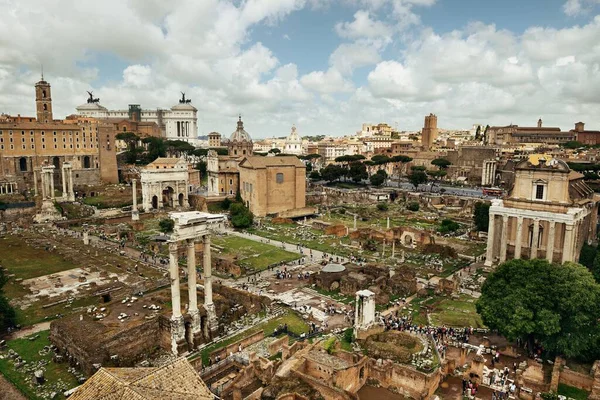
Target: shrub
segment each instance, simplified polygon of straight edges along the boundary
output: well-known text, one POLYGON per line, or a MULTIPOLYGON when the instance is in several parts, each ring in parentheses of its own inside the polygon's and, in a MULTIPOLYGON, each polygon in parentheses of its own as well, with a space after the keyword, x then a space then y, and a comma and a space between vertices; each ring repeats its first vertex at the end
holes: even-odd
POLYGON ((387 203, 382 203, 384 202, 377 204, 377 209, 381 211, 388 211, 389 207, 387 203))
POLYGON ((248 228, 252 225, 254 217, 251 211, 241 203, 235 203, 230 206, 231 223, 235 228, 242 229, 248 228))
POLYGON ((159 222, 159 227, 161 231, 161 232, 168 233, 173 231, 174 226, 175 222, 172 219, 168 218, 164 218, 166 219, 161 219, 159 222))
POLYGON ((226 198, 222 201, 221 206, 223 210, 228 210, 230 207, 232 203, 230 199, 228 198, 226 198))
POLYGON ((438 228, 438 232, 445 234, 445 233, 449 233, 454 232, 460 229, 460 225, 456 222, 450 219, 444 219, 441 223, 440 227, 438 228))
POLYGON ((410 211, 416 212, 419 211, 420 207, 419 203, 417 202, 411 202, 407 204, 406 208, 410 211))

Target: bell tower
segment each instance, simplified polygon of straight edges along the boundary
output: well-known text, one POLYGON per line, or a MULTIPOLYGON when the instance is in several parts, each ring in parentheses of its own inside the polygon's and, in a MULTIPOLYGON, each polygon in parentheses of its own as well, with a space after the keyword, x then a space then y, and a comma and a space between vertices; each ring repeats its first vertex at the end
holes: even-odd
POLYGON ((40 123, 52 122, 53 120, 52 106, 51 93, 51 88, 49 83, 45 81, 42 74, 41 80, 35 84, 36 98, 36 103, 37 121, 40 123))

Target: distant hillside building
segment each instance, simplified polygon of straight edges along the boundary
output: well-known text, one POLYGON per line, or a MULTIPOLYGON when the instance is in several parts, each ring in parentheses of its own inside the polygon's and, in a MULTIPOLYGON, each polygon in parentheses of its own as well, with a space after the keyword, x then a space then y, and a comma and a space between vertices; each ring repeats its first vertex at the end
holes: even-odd
POLYGON ((221 147, 221 134, 217 132, 212 132, 208 134, 208 147, 212 148, 217 147, 221 147))
POLYGON ((572 131, 563 133, 559 127, 543 127, 542 119, 539 119, 536 127, 520 127, 517 125, 512 125, 501 127, 496 126, 488 128, 486 142, 491 145, 505 145, 519 143, 531 143, 554 144, 560 144, 575 140, 576 134, 572 131))
POLYGON ((230 157, 231 156, 244 156, 253 154, 253 143, 249 133, 244 130, 244 125, 240 114, 237 124, 237 128, 231 135, 227 143, 226 142, 230 157))
POLYGON ((51 85, 43 79, 35 84, 36 118, 4 115, 0 120, 0 180, 16 184, 19 191, 30 189, 41 192, 41 179, 40 168, 44 165, 54 165, 55 171, 53 176, 56 188, 61 187, 61 173, 63 164, 68 161, 72 168, 74 185, 92 185, 102 183, 118 183, 118 176, 115 145, 115 125, 91 118, 87 119, 55 120, 52 111, 51 85))
POLYGON ((295 126, 292 126, 290 135, 286 138, 284 146, 283 153, 288 154, 301 155, 303 152, 302 144, 302 140, 298 134, 295 126))
POLYGON ((596 145, 600 144, 600 131, 596 130, 585 130, 585 125, 582 121, 575 124, 575 128, 569 132, 575 134, 575 140, 586 145, 596 145))
POLYGON ((515 167, 514 183, 507 197, 503 199, 493 200, 490 210, 486 265, 491 265, 511 259, 528 258, 526 259, 544 258, 551 262, 563 263, 569 261, 577 262, 583 244, 595 240, 599 198, 583 180, 583 175, 570 170, 565 162, 546 155, 530 155, 527 159, 520 161, 515 167))
POLYGON ((424 150, 429 150, 437 139, 439 131, 437 125, 437 116, 430 113, 430 115, 425 117, 424 124, 421 134, 421 144, 424 150))
POLYGON ((173 106, 169 109, 142 109, 140 105, 136 104, 130 104, 128 110, 109 110, 95 101, 90 93, 90 98, 87 103, 76 107, 77 115, 91 117, 101 119, 111 118, 128 119, 139 122, 154 122, 159 128, 162 133, 162 136, 170 140, 180 140, 192 142, 197 141, 197 109, 192 105, 190 99, 185 99, 185 95, 179 100, 179 104, 173 106))

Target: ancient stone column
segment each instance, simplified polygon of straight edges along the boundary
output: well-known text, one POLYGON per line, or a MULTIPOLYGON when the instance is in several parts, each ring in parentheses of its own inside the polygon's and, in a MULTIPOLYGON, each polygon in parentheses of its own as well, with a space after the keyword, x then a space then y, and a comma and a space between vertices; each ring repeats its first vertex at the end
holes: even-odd
POLYGON ((357 215, 354 215, 354 230, 358 229, 357 228, 357 215))
POLYGON ((390 219, 391 218, 387 217, 387 229, 390 229, 390 219))
POLYGON ((190 239, 187 242, 187 256, 188 278, 188 295, 189 299, 188 312, 192 318, 192 328, 194 332, 201 332, 200 317, 197 302, 196 276, 197 276, 196 268, 195 245, 194 240, 190 239))
POLYGON ((89 245, 89 233, 86 231, 84 231, 83 234, 83 241, 84 245, 89 245))
POLYGON ((514 258, 516 259, 520 259, 521 257, 522 245, 522 234, 523 218, 524 217, 521 216, 517 217, 517 227, 515 243, 515 253, 514 258))
POLYGON ((534 218, 533 225, 533 233, 531 250, 530 259, 536 259, 537 257, 538 252, 539 230, 539 220, 535 219, 534 218))
POLYGON ((169 271, 171 283, 172 314, 171 321, 171 327, 172 351, 176 356, 179 352, 178 349, 182 341, 185 341, 185 333, 184 320, 181 313, 180 294, 179 269, 178 262, 178 247, 177 242, 169 243, 169 271))
POLYGON ((495 237, 494 239, 495 233, 495 214, 491 213, 489 215, 488 237, 487 244, 486 258, 485 265, 488 266, 492 266, 494 261, 493 256, 494 258, 494 243, 495 237))
POLYGON ((54 184, 53 173, 49 173, 50 185, 50 199, 53 200, 55 199, 55 189, 54 184))
POLYGON ((137 207, 137 196, 136 179, 133 179, 132 182, 133 199, 132 214, 132 220, 137 221, 135 220, 139 220, 139 213, 137 207))
POLYGON ((499 262, 503 264, 506 260, 507 249, 508 219, 508 215, 503 215, 502 218, 502 228, 501 241, 500 254, 500 258, 499 262))
POLYGON ((42 195, 42 199, 45 199, 47 195, 45 174, 43 170, 42 170, 40 174, 41 176, 41 183, 42 195))
POLYGON ((37 170, 34 169, 33 173, 34 181, 34 195, 37 196, 38 194, 38 179, 37 181, 38 175, 37 170))
POLYGON ((211 331, 214 331, 218 329, 218 323, 212 297, 212 271, 211 260, 210 239, 210 235, 203 236, 204 258, 203 262, 204 272, 204 289, 205 295, 204 302, 204 306, 207 311, 209 326, 211 331))
POLYGON ((75 201, 74 189, 73 180, 73 173, 72 166, 73 165, 69 164, 68 173, 69 180, 69 184, 68 197, 69 201, 75 201))
POLYGON ((67 171, 66 164, 63 164, 62 169, 62 192, 63 200, 67 200, 68 199, 68 195, 66 183, 66 177, 65 175, 67 171))
POLYGON ((563 247, 562 258, 562 264, 568 261, 572 261, 573 236, 573 229, 574 227, 572 223, 571 224, 567 223, 565 226, 565 238, 563 247))
POLYGON ((391 257, 394 258, 395 256, 395 240, 393 240, 392 243, 392 252, 391 257))
POLYGON ((550 225, 549 229, 548 240, 546 247, 546 258, 551 264, 553 261, 554 246, 555 238, 555 225, 556 225, 555 221, 550 221, 550 225))

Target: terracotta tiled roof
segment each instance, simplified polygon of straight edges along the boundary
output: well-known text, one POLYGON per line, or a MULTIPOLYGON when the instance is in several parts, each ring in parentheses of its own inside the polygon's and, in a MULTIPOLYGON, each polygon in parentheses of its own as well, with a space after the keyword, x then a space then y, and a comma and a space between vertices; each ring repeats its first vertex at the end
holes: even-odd
POLYGON ((214 397, 206 385, 188 361, 183 357, 174 362, 158 368, 102 368, 80 387, 75 392, 69 399, 74 400, 135 400, 158 399, 172 400, 183 399, 212 400, 214 397))
POLYGON ((239 165, 242 166, 252 168, 264 168, 274 166, 289 166, 304 167, 304 165, 297 157, 293 156, 249 156, 244 159, 239 165))

